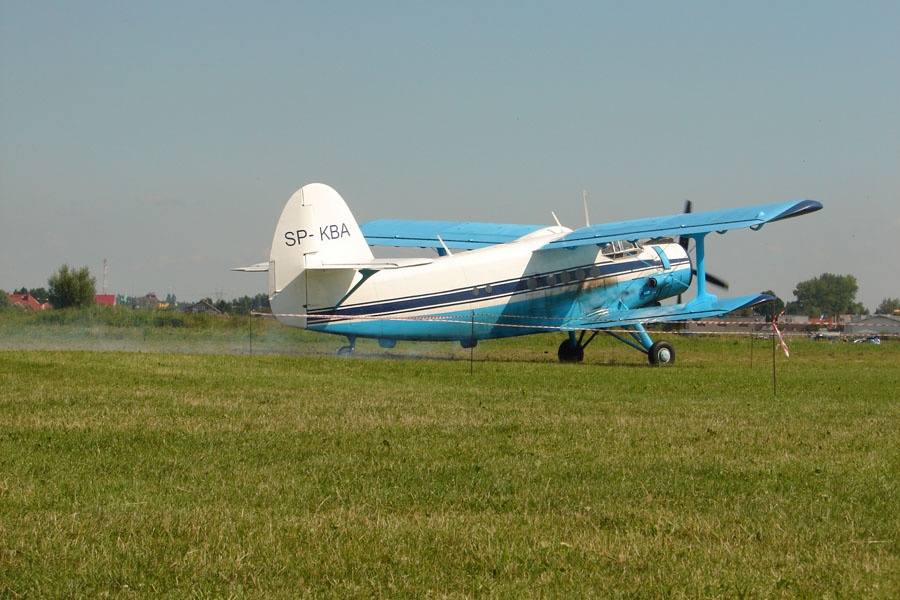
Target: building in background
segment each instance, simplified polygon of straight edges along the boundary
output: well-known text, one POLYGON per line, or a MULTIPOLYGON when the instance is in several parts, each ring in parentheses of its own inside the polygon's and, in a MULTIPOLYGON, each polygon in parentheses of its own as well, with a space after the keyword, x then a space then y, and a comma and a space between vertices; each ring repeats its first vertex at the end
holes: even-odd
POLYGON ((10 305, 25 310, 45 310, 54 308, 49 302, 42 303, 35 298, 31 294, 25 293, 15 293, 13 294, 8 294, 10 305))

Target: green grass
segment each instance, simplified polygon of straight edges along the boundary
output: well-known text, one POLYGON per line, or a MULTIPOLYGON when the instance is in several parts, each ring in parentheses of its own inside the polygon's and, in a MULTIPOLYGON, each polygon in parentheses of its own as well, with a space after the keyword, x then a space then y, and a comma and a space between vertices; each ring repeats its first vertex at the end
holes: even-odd
MULTIPOLYGON (((792 358, 777 355, 777 395, 773 395, 771 346, 750 338, 674 339, 679 361, 669 368, 649 369, 643 356, 604 337, 588 348, 586 365, 556 364, 557 335, 481 344, 473 354, 449 345, 402 345, 388 354, 373 344, 360 344, 361 359, 343 360, 329 356, 341 340, 304 335, 280 343, 298 355, 248 355, 244 335, 212 333, 187 342, 188 354, 155 352, 174 340, 155 331, 128 342, 147 342, 142 352, 28 350, 15 338, 0 357, 0 597, 597 597, 900 597, 900 345, 792 343, 792 358), (226 353, 202 354, 228 338, 226 353), (385 360, 424 353, 426 359, 385 360)), ((256 341, 275 352, 280 332, 274 329, 256 341)))

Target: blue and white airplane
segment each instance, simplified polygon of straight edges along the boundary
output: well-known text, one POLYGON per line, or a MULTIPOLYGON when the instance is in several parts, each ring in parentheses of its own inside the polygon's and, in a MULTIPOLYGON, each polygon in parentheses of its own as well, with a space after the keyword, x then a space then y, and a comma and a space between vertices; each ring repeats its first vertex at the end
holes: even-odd
POLYGON ((725 283, 706 273, 705 240, 708 233, 747 227, 757 231, 764 224, 811 213, 822 208, 821 202, 806 200, 705 212, 681 214, 588 226, 574 231, 566 227, 441 221, 377 220, 359 226, 341 196, 328 185, 314 183, 301 187, 287 202, 277 224, 268 262, 235 270, 268 272, 269 299, 273 314, 283 324, 347 337, 349 344, 338 353, 352 355, 357 338, 376 338, 382 347, 391 348, 400 340, 459 342, 466 349, 481 340, 555 331, 568 333, 557 351, 561 362, 580 362, 590 341, 602 330, 647 355, 652 365, 670 364, 676 359, 673 346, 665 341, 652 342, 644 324, 717 316, 774 299, 764 294, 719 299, 707 290, 707 283, 725 283), (437 255, 425 258, 374 258, 371 246, 432 248, 437 255), (680 301, 696 276, 697 296, 686 304, 680 301), (696 247, 693 265, 686 247, 692 238, 696 247), (678 297, 675 304, 660 304, 664 299, 678 297))

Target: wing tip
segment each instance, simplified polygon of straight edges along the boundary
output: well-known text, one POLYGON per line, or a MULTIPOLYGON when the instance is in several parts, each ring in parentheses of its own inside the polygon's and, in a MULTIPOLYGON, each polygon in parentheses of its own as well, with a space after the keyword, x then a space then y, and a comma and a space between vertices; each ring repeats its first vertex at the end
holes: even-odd
POLYGON ((788 208, 770 221, 773 222, 786 219, 813 213, 823 208, 822 202, 806 199, 794 203, 788 208))

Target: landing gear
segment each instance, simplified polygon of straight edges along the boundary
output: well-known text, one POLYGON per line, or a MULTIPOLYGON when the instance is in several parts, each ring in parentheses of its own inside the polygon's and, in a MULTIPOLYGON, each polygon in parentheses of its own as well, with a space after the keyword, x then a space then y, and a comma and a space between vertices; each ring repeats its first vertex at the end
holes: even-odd
POLYGON ((651 365, 656 366, 660 366, 674 363, 675 357, 674 347, 669 342, 663 341, 657 341, 648 349, 648 358, 651 365))
POLYGON ((577 341, 573 344, 571 340, 564 340, 560 345, 558 349, 558 357, 560 362, 569 363, 579 363, 583 361, 584 355, 584 346, 577 341))
POLYGON ((560 362, 569 363, 579 363, 583 361, 584 357, 584 350, 597 335, 597 331, 593 331, 588 339, 585 341, 586 331, 582 331, 580 335, 576 338, 576 333, 573 331, 569 333, 569 338, 561 343, 558 349, 558 358, 560 362))
MULTIPOLYGON (((609 335, 631 347, 647 355, 649 362, 652 366, 668 365, 674 363, 675 357, 675 352, 671 343, 664 341, 658 341, 654 343, 641 324, 627 325, 627 335, 621 335, 615 331, 604 331, 609 335)), ((582 362, 584 357, 584 349, 594 338, 599 331, 593 331, 586 341, 584 339, 587 332, 583 331, 577 338, 575 332, 569 332, 569 338, 561 343, 558 350, 558 357, 561 362, 575 363, 582 362)))
POLYGON ((348 337, 348 345, 342 347, 338 349, 337 354, 340 357, 349 358, 355 355, 355 337, 348 337))

